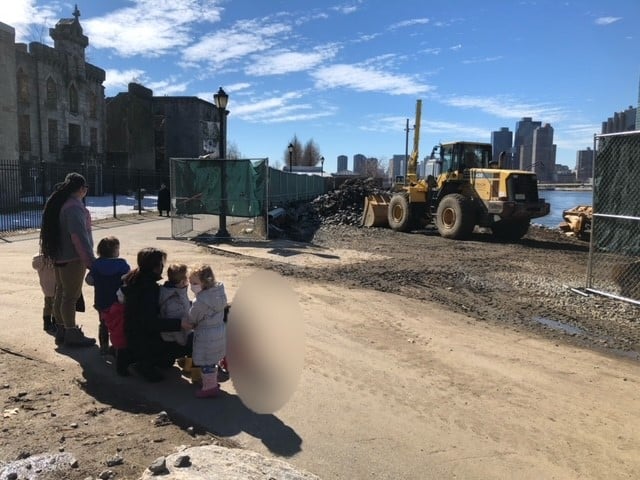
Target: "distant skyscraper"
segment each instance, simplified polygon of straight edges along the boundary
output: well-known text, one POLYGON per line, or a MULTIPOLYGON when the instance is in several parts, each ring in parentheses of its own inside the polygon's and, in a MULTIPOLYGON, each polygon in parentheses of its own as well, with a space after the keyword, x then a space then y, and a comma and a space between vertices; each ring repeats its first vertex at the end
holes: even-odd
POLYGON ((337 172, 341 172, 349 170, 348 169, 348 157, 345 155, 339 155, 337 158, 337 172))
POLYGON ((390 161, 390 176, 393 181, 396 178, 394 177, 404 175, 404 169, 405 155, 403 154, 401 155, 394 155, 390 161))
POLYGON ((639 80, 639 85, 638 102, 636 110, 636 120, 635 122, 636 130, 640 130, 640 82, 639 80))
POLYGON ((625 111, 619 112, 615 112, 613 116, 609 117, 607 121, 602 123, 602 134, 615 133, 635 130, 637 127, 637 123, 636 119, 637 115, 637 109, 631 106, 629 106, 625 111))
POLYGON ((353 169, 354 173, 362 175, 364 175, 366 171, 366 157, 362 154, 355 154, 353 157, 353 169))
POLYGON ((576 157, 576 167, 575 165, 577 179, 578 181, 585 182, 593 178, 593 169, 594 151, 589 147, 585 150, 578 150, 576 157))
POLYGON ((532 158, 533 134, 536 128, 540 127, 542 125, 540 121, 532 121, 532 117, 524 117, 516 123, 516 128, 514 142, 514 167, 524 170, 531 170, 532 158))
POLYGON ((493 160, 498 160, 501 152, 505 151, 507 154, 506 162, 501 168, 513 168, 511 161, 513 140, 513 134, 508 127, 503 127, 498 131, 491 132, 492 156, 493 160))
POLYGON ((545 182, 549 182, 554 181, 554 174, 556 169, 555 165, 556 147, 553 143, 553 137, 554 129, 548 123, 543 126, 536 128, 533 134, 532 155, 531 170, 535 172, 539 180, 545 182))

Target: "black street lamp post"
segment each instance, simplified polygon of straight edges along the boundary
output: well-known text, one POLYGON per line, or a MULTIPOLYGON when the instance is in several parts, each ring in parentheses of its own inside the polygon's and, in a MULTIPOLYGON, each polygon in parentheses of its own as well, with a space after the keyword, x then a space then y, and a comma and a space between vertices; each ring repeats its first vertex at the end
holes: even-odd
POLYGON ((219 217, 219 228, 216 237, 223 238, 227 238, 230 236, 226 226, 227 200, 226 156, 226 119, 228 112, 226 108, 229 98, 225 91, 220 87, 218 91, 214 96, 214 102, 218 110, 218 119, 220 123, 219 140, 219 159, 221 162, 220 174, 221 178, 221 205, 219 217))
POLYGON ((291 142, 288 146, 289 158, 289 172, 292 173, 292 162, 294 146, 291 142))
POLYGON ((323 176, 324 172, 323 166, 324 164, 325 159, 324 156, 321 156, 320 160, 321 164, 321 176, 323 176))

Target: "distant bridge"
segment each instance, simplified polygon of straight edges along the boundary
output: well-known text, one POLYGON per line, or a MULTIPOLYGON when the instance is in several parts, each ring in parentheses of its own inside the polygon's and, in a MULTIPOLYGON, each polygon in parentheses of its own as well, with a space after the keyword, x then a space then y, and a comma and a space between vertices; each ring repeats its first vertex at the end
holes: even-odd
POLYGON ((541 190, 565 190, 569 189, 574 190, 593 190, 593 185, 589 183, 538 183, 538 188, 541 190))

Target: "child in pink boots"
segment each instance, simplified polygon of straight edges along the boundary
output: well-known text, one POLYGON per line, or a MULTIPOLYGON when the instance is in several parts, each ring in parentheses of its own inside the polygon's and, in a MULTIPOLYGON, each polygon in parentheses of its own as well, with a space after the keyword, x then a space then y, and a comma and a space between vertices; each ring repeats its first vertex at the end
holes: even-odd
POLYGON ((220 282, 216 282, 214 274, 210 266, 206 265, 200 265, 191 269, 189 280, 192 292, 196 295, 187 317, 182 323, 182 328, 186 330, 194 329, 192 358, 194 364, 201 368, 202 376, 202 388, 196 391, 196 397, 201 398, 216 397, 220 392, 217 375, 217 364, 225 356, 226 344, 224 314, 227 301, 224 285, 220 282))

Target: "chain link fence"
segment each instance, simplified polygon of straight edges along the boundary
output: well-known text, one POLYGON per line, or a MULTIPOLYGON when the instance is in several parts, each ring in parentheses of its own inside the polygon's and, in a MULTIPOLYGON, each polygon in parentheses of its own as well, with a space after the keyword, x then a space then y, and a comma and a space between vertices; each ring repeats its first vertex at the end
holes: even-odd
POLYGON ((127 169, 97 165, 54 163, 29 163, 0 159, 0 235, 7 232, 34 229, 39 228, 43 208, 47 198, 53 191, 57 183, 62 182, 69 172, 80 172, 87 180, 89 187, 89 196, 87 200, 87 206, 93 217, 94 209, 102 211, 102 205, 111 205, 114 218, 116 214, 116 208, 121 206, 124 200, 128 206, 131 200, 135 200, 135 204, 131 211, 141 213, 146 209, 155 207, 145 200, 145 195, 154 195, 158 190, 162 182, 168 183, 168 176, 162 175, 155 171, 135 169, 127 169))
POLYGON ((594 140, 593 215, 586 289, 592 292, 624 300, 640 305, 640 131, 596 135, 594 140))

